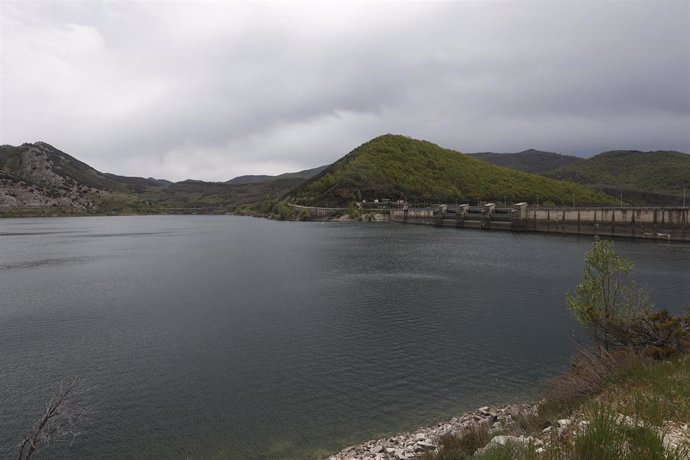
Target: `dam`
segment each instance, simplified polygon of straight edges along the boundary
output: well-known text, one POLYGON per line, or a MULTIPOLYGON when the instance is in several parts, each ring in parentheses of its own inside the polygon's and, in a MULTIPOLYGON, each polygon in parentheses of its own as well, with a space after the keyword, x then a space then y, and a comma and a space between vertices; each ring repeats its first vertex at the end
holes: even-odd
POLYGON ((667 241, 690 241, 689 215, 690 208, 686 206, 668 207, 569 207, 552 208, 533 207, 525 203, 518 203, 511 207, 500 207, 492 202, 481 206, 459 205, 442 205, 419 208, 406 207, 389 210, 391 222, 432 225, 448 227, 556 233, 594 235, 669 240, 667 241))

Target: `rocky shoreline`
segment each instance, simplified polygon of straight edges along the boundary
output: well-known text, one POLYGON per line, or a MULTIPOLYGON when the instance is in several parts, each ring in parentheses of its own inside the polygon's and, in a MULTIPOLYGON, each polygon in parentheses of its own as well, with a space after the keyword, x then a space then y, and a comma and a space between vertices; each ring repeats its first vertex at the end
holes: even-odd
MULTIPOLYGON (((587 428, 590 422, 583 412, 571 413, 568 418, 561 419, 531 435, 524 435, 525 431, 519 424, 538 415, 538 403, 531 404, 511 404, 499 407, 485 406, 429 427, 424 427, 415 431, 378 439, 347 447, 327 458, 327 460, 397 460, 414 459, 426 453, 434 453, 439 451, 441 438, 445 436, 461 437, 471 431, 488 431, 490 442, 476 452, 480 453, 498 445, 515 444, 532 445, 538 455, 545 454, 553 442, 574 437, 587 428)), ((672 452, 684 445, 690 449, 690 424, 667 421, 657 428, 642 421, 619 413, 614 418, 615 423, 631 428, 645 426, 649 426, 661 436, 664 450, 672 452)))
MULTIPOLYGON (((441 436, 461 436, 467 431, 487 428, 490 433, 498 433, 515 426, 521 418, 537 414, 538 404, 510 404, 499 407, 485 406, 475 410, 439 423, 433 426, 421 428, 415 431, 375 440, 371 440, 358 445, 350 446, 327 458, 330 460, 398 460, 411 459, 425 452, 434 451, 438 449, 441 436)), ((491 443, 498 444, 503 444, 509 441, 526 443, 534 440, 531 438, 498 435, 493 438, 491 443)))

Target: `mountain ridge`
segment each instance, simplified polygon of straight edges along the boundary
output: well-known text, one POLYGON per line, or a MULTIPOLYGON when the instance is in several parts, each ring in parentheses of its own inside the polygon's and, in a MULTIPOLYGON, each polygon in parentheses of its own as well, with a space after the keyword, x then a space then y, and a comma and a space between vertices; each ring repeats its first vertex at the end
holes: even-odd
POLYGON ((528 149, 523 151, 511 153, 481 152, 467 154, 468 155, 499 166, 507 167, 529 173, 543 174, 554 170, 561 167, 566 166, 584 161, 584 158, 554 152, 544 151, 533 149, 528 149))
MULTIPOLYGON (((636 151, 611 151, 544 173, 544 177, 496 165, 482 159, 480 154, 466 155, 429 142, 398 135, 387 134, 369 140, 329 165, 275 176, 240 176, 225 182, 190 180, 173 183, 162 179, 123 176, 101 172, 72 156, 42 141, 14 146, 0 145, 0 209, 5 215, 15 209, 116 214, 180 212, 232 212, 245 206, 265 201, 285 200, 308 205, 330 204, 347 205, 359 200, 394 199, 448 202, 490 200, 526 201, 557 205, 585 204, 619 202, 621 189, 627 203, 669 203, 669 196, 677 202, 683 184, 690 183, 689 155, 671 151, 644 152, 636 151), (659 193, 670 183, 670 194, 659 193)), ((493 154, 533 160, 544 155, 551 159, 571 161, 573 157, 531 149, 513 154, 493 154)))
POLYGON ((328 167, 328 164, 314 168, 312 168, 295 172, 284 173, 279 175, 246 175, 238 176, 225 182, 225 183, 235 185, 255 184, 268 182, 277 179, 290 179, 297 178, 308 179, 316 175, 328 167))
POLYGON ((624 200, 642 204, 680 204, 684 187, 690 187, 690 155, 682 152, 665 150, 650 151, 628 150, 613 150, 598 154, 582 162, 557 169, 546 174, 546 176, 560 180, 570 180, 602 191, 617 198, 622 192, 624 200))

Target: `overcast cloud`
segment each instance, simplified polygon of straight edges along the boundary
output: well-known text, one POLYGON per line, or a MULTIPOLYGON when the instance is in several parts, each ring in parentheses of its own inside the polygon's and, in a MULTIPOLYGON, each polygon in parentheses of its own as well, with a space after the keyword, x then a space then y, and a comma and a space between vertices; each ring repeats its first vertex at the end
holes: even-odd
POLYGON ((690 1, 413 2, 319 1, 227 2, 1 1, 0 144, 15 144, 43 140, 105 172, 172 179, 227 180, 240 174, 274 174, 328 164, 370 138, 385 133, 401 133, 462 151, 514 151, 535 148, 585 156, 616 148, 690 150, 690 1))

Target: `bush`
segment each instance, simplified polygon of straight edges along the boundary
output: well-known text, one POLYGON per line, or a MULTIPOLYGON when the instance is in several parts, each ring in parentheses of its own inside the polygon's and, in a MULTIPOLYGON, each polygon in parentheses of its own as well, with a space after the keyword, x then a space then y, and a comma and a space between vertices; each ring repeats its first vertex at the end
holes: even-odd
POLYGON ((657 312, 647 312, 631 318, 621 318, 602 316, 593 318, 593 322, 598 330, 606 331, 608 345, 614 348, 628 348, 656 359, 666 359, 678 353, 686 353, 690 351, 690 313, 682 316, 672 316, 665 310, 657 312))
POLYGON ((581 350, 573 360, 569 372, 552 380, 546 390, 544 400, 540 403, 538 425, 542 428, 572 411, 587 398, 596 395, 610 382, 618 377, 625 375, 634 369, 644 366, 647 360, 645 357, 627 350, 609 352, 603 349, 599 349, 595 351, 581 350))

